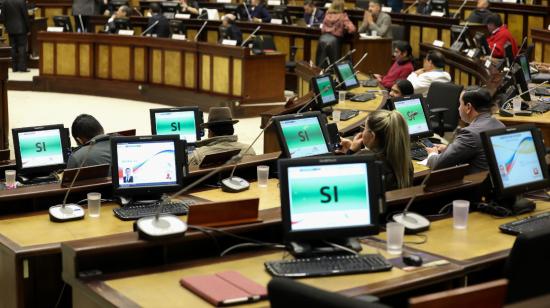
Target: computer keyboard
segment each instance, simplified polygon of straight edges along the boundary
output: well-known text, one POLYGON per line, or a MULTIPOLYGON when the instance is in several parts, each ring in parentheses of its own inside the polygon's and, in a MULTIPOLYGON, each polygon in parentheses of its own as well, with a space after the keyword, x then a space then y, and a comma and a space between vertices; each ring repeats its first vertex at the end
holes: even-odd
MULTIPOLYGON (((113 209, 115 216, 122 220, 135 220, 144 217, 151 216, 156 214, 160 205, 161 201, 149 203, 136 203, 119 208, 113 209)), ((193 200, 181 200, 177 201, 172 201, 165 203, 163 208, 161 214, 186 215, 188 211, 190 205, 196 204, 193 200)))
POLYGON ((500 225, 499 228, 502 232, 507 234, 518 235, 522 233, 536 230, 544 228, 550 228, 550 212, 546 212, 537 215, 524 218, 519 220, 504 224, 500 225))
POLYGON ((350 119, 358 115, 359 113, 359 111, 357 110, 341 110, 340 119, 341 121, 345 121, 350 119))
POLYGON ((545 113, 549 111, 550 111, 550 104, 544 103, 536 103, 532 105, 531 106, 529 109, 530 111, 538 113, 545 113))
POLYGON ((376 95, 372 93, 367 92, 365 93, 357 94, 350 99, 350 101, 357 102, 366 102, 375 98, 376 98, 376 95))
POLYGON ((428 154, 425 148, 421 146, 411 146, 410 155, 411 153, 411 158, 414 160, 421 161, 427 158, 428 156, 428 154))
POLYGON ((379 83, 378 82, 378 81, 374 79, 369 79, 371 80, 365 80, 361 82, 362 86, 365 87, 377 87, 379 83))
POLYGON ((390 270, 392 266, 385 258, 377 254, 368 254, 366 255, 352 255, 332 256, 309 258, 305 258, 290 260, 282 260, 265 262, 265 266, 267 271, 274 276, 283 277, 307 277, 364 273, 386 271, 390 270))

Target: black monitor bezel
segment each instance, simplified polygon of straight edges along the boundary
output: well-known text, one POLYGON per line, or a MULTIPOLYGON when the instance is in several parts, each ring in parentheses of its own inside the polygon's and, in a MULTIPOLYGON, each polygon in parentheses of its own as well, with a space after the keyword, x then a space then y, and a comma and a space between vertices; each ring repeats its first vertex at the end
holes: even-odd
MULTIPOLYGON (((407 100, 418 99, 420 100, 429 131, 414 134, 409 133, 412 142, 423 138, 434 136, 434 132, 430 120, 430 115, 428 107, 423 96, 419 94, 412 94, 414 95, 400 97, 388 99, 388 105, 391 110, 396 110, 395 106, 395 102, 403 101, 407 100)), ((405 120, 407 123, 406 117, 405 120)), ((402 116, 405 117, 405 115, 402 116)))
POLYGON ((514 82, 518 90, 518 94, 523 93, 520 97, 525 101, 531 101, 531 96, 528 90, 528 84, 525 78, 523 70, 521 66, 521 64, 517 63, 515 64, 514 64, 512 68, 513 72, 513 76, 514 82))
MULTIPOLYGON (((186 139, 186 144, 193 145, 200 141, 202 134, 202 130, 200 126, 203 121, 201 112, 198 106, 193 106, 189 107, 185 107, 155 108, 149 110, 150 115, 151 135, 157 135, 156 124, 156 114, 166 112, 180 112, 193 111, 195 116, 196 138, 196 142, 188 142, 186 139)), ((180 134, 173 134, 176 135, 180 134)))
POLYGON ((331 154, 331 150, 329 137, 327 128, 326 127, 327 122, 325 116, 318 111, 312 111, 303 113, 278 116, 272 117, 273 124, 276 128, 277 135, 281 149, 285 158, 292 158, 282 130, 281 121, 314 117, 318 119, 325 142, 327 149, 327 153, 319 154, 317 155, 324 155, 331 154))
POLYGON ((340 70, 339 67, 343 65, 348 65, 351 69, 352 75, 354 72, 353 66, 351 62, 352 61, 344 61, 335 65, 335 70, 339 83, 342 88, 347 90, 359 87, 361 85, 360 84, 355 74, 352 76, 355 81, 355 85, 349 86, 347 86, 342 75, 340 70))
POLYGON ((485 55, 490 55, 491 51, 491 49, 487 41, 487 39, 486 35, 482 32, 477 31, 479 32, 476 32, 473 39, 474 43, 484 56, 485 55))
POLYGON ((315 104, 316 108, 320 110, 320 109, 338 104, 338 95, 335 89, 334 81, 333 80, 331 75, 329 74, 325 74, 317 76, 316 76, 311 79, 313 86, 315 97, 315 104), (334 100, 327 103, 323 103, 322 99, 322 95, 320 95, 320 90, 318 85, 317 80, 322 78, 328 78, 334 94, 334 100))
POLYGON ((548 187, 550 184, 548 169, 546 165, 544 156, 546 152, 545 147, 542 141, 542 136, 540 130, 535 126, 531 124, 527 124, 523 125, 513 126, 500 129, 492 130, 480 133, 489 168, 493 188, 498 195, 507 196, 514 196, 521 193, 531 191, 548 187), (501 179, 497 160, 493 150, 493 147, 491 137, 513 133, 525 132, 526 131, 530 131, 533 139, 542 173, 543 173, 543 180, 526 184, 505 188, 501 179))
POLYGON ((385 198, 383 184, 380 172, 379 166, 374 155, 351 155, 348 156, 314 157, 291 159, 279 159, 278 165, 280 184, 281 218, 282 218, 283 234, 285 241, 308 240, 321 240, 329 238, 337 239, 351 237, 374 235, 379 234, 379 217, 380 213, 385 207, 385 198), (367 164, 367 172, 369 192, 369 200, 371 216, 371 224, 346 228, 339 228, 319 229, 303 231, 291 231, 291 223, 290 206, 288 197, 289 193, 288 186, 288 167, 320 165, 345 164, 354 164, 356 163, 363 163, 367 164))
POLYGON ((183 187, 183 181, 188 172, 187 159, 185 152, 185 148, 186 144, 185 140, 180 140, 178 135, 156 135, 154 136, 118 136, 110 138, 111 154, 111 173, 113 189, 114 194, 118 196, 158 196, 165 193, 175 192, 183 187), (142 143, 149 141, 153 142, 168 141, 174 142, 177 183, 172 185, 158 186, 126 187, 120 187, 120 183, 118 181, 118 159, 117 144, 122 143, 142 143))
POLYGON ((525 54, 521 54, 517 56, 517 61, 523 73, 525 81, 527 82, 525 83, 530 83, 532 78, 529 66, 529 61, 526 55, 525 54), (521 64, 523 58, 526 61, 527 65, 527 72, 523 69, 522 62, 521 64), (528 78, 529 79, 525 78, 525 77, 527 74, 528 78))
POLYGON ((16 168, 19 173, 28 175, 39 174, 47 174, 65 168, 69 157, 70 145, 70 138, 67 129, 61 124, 56 124, 50 125, 18 128, 12 129, 12 135, 14 146, 14 151, 16 163, 16 168), (59 131, 63 155, 63 163, 59 164, 37 167, 23 168, 20 147, 20 143, 18 134, 24 132, 51 130, 58 129, 59 131))

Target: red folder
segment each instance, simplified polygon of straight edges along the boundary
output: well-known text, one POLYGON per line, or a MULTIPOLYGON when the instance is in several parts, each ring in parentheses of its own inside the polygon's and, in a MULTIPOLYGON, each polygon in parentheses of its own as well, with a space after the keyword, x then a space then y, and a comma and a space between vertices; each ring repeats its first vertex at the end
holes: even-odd
POLYGON ((180 280, 181 285, 215 306, 222 306, 236 304, 240 304, 259 300, 267 297, 267 291, 265 287, 243 276, 239 273, 235 271, 227 271, 209 275, 205 275, 186 277, 180 280))

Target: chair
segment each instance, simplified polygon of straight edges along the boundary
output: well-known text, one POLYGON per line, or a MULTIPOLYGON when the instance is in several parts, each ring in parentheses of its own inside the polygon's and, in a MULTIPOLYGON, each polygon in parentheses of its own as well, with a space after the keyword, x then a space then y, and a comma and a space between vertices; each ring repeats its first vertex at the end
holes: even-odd
POLYGON ((272 308, 306 307, 325 308, 384 308, 389 306, 381 304, 369 302, 349 297, 344 296, 340 294, 319 289, 289 279, 275 278, 268 283, 268 296, 272 308))
POLYGON ((405 27, 402 25, 392 24, 391 27, 392 36, 394 41, 405 41, 405 27))
POLYGON ((527 232, 519 235, 516 239, 509 256, 505 268, 505 277, 509 280, 508 294, 506 299, 508 303, 519 301, 538 296, 550 293, 550 284, 548 280, 550 276, 550 265, 547 264, 550 257, 550 227, 531 232, 527 232))
POLYGON ((448 131, 452 132, 457 127, 459 119, 458 107, 460 95, 463 89, 463 85, 457 85, 451 82, 447 83, 435 82, 431 84, 427 94, 426 101, 429 108, 432 127, 436 133, 443 137, 445 132, 448 131))
POLYGON ((456 308, 468 307, 471 308, 499 308, 503 306, 506 295, 507 281, 506 279, 501 279, 489 282, 457 289, 430 294, 409 299, 409 308, 433 308, 437 307, 456 308))

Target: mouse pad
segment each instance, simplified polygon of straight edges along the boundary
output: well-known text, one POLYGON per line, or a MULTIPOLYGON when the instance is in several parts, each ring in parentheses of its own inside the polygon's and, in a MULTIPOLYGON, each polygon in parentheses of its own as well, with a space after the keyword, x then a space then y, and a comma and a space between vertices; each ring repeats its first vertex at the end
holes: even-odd
MULTIPOLYGON (((405 264, 402 259, 402 255, 397 256, 399 257, 388 259, 388 260, 392 265, 403 270, 418 269, 423 267, 412 267, 405 264)), ((424 253, 420 252, 417 252, 413 254, 421 257, 423 261, 423 265, 425 265, 431 263, 431 262, 441 260, 441 258, 439 257, 424 253)))

